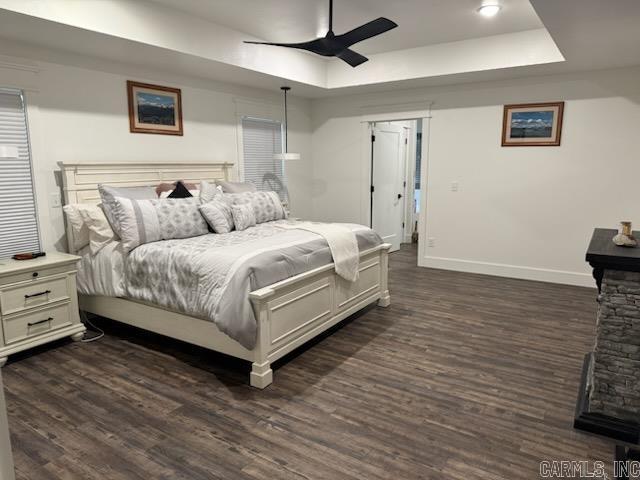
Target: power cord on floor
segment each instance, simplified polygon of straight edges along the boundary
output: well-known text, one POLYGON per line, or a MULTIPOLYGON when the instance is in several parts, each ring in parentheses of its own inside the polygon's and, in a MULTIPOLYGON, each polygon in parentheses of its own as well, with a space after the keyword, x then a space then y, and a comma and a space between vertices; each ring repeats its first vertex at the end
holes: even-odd
POLYGON ((82 321, 85 325, 89 325, 96 332, 89 332, 88 330, 81 342, 86 343, 94 342, 103 338, 105 334, 103 330, 95 326, 88 318, 85 312, 81 310, 80 314, 82 321), (94 334, 91 336, 89 335, 94 334))

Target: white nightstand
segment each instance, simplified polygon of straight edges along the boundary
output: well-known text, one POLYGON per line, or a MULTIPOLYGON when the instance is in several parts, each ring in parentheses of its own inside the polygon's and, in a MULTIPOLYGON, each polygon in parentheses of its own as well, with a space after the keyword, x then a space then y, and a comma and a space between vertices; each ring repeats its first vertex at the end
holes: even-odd
POLYGON ((9 259, 0 261, 0 367, 5 364, 9 355, 70 335, 76 341, 81 339, 86 329, 84 325, 80 322, 76 286, 76 264, 80 257, 56 252, 47 252, 46 256, 31 260, 17 261, 9 259))

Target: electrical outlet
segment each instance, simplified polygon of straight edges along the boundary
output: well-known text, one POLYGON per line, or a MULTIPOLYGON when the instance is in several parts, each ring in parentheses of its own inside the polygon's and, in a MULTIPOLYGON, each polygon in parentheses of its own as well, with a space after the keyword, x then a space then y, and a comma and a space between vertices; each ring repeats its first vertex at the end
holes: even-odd
POLYGON ((459 184, 458 181, 453 181, 451 184, 451 191, 453 192, 457 192, 459 188, 459 184))
POLYGON ((59 192, 55 192, 50 194, 50 204, 52 208, 60 208, 61 206, 61 196, 59 192))
POLYGON ((433 237, 428 237, 428 247, 435 247, 435 238, 433 237))

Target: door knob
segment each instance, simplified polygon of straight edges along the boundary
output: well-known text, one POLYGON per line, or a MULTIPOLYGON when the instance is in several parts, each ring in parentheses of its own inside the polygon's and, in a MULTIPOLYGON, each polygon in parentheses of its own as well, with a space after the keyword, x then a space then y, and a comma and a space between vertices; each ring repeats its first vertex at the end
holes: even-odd
POLYGON ((401 199, 402 198, 402 194, 397 194, 397 199, 401 199))

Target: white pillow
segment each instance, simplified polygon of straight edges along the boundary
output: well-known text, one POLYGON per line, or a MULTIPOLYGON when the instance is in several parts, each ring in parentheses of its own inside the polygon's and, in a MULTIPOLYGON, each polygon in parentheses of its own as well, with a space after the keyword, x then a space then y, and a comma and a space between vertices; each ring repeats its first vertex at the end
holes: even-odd
POLYGON ((271 221, 280 220, 286 218, 286 214, 283 207, 278 194, 272 191, 248 192, 232 194, 225 194, 225 198, 233 205, 246 204, 250 204, 253 208, 256 221, 257 224, 271 221))
POLYGON ((67 220, 71 228, 73 239, 73 250, 78 251, 88 244, 89 244, 89 230, 82 215, 79 210, 88 205, 80 204, 68 204, 63 207, 63 211, 65 212, 67 220))
POLYGON ((207 203, 202 205, 199 207, 200 211, 215 233, 229 233, 234 227, 234 223, 231 208, 229 204, 220 200, 214 199, 207 203))
POLYGON ((256 220, 253 208, 250 204, 240 204, 238 205, 233 205, 230 207, 232 212, 233 220, 236 230, 241 231, 256 225, 256 220))
POLYGON ((202 203, 207 203, 223 194, 222 188, 206 181, 202 180, 200 184, 199 191, 199 195, 202 203))
POLYGON ((80 212, 89 231, 89 243, 91 254, 95 255, 105 246, 116 239, 116 236, 107 219, 102 208, 97 205, 87 205, 87 208, 81 209, 80 212))
POLYGON ((235 193, 256 192, 257 190, 256 186, 251 182, 236 182, 220 180, 216 182, 222 189, 223 193, 235 193))
POLYGON ((207 224, 199 210, 200 200, 196 198, 172 199, 147 199, 139 200, 119 197, 115 197, 114 202, 115 208, 114 212, 119 226, 119 231, 115 232, 120 236, 125 251, 129 251, 142 244, 161 240, 187 238, 207 234, 208 232, 207 224))

